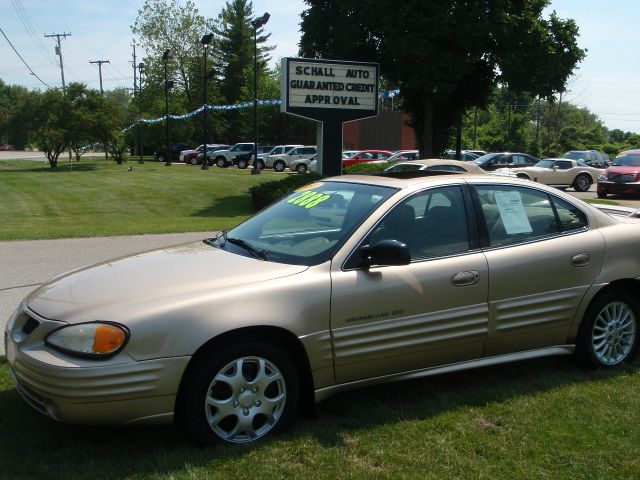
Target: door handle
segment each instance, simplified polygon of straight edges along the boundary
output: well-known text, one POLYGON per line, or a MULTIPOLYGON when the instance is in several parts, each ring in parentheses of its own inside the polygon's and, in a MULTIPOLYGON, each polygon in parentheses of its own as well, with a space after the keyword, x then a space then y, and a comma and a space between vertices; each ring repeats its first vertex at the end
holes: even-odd
POLYGON ((589 265, 590 261, 590 257, 588 253, 581 253, 574 255, 571 259, 571 264, 576 267, 584 267, 589 265))
POLYGON ((469 286, 478 283, 479 279, 479 272, 475 271, 466 271, 464 272, 460 272, 454 275, 451 279, 452 284, 456 286, 469 286))

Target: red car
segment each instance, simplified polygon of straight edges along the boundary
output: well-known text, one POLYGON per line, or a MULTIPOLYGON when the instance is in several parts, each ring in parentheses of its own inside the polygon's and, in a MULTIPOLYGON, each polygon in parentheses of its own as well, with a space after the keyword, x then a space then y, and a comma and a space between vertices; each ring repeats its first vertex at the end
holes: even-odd
POLYGON ((393 155, 393 153, 389 151, 383 150, 364 150, 346 159, 343 159, 343 169, 359 163, 378 161, 383 161, 393 155))
POLYGON ((640 150, 629 150, 622 152, 615 158, 611 164, 598 179, 597 184, 597 194, 598 198, 605 198, 609 194, 640 194, 640 150))
POLYGON ((4 145, 0 145, 0 151, 15 151, 16 149, 14 145, 8 144, 2 144, 4 145))

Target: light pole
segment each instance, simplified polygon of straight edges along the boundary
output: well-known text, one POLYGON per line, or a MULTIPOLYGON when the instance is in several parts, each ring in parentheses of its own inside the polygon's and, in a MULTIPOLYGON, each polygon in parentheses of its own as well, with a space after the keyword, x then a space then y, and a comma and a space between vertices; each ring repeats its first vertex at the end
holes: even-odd
POLYGON ((251 173, 255 175, 260 173, 258 166, 258 120, 257 116, 258 104, 257 79, 257 30, 266 24, 271 16, 266 11, 262 16, 250 21, 253 28, 254 44, 254 155, 253 166, 251 173))
POLYGON ((209 168, 207 156, 207 106, 207 82, 208 78, 207 71, 207 47, 211 42, 213 37, 213 33, 203 35, 200 42, 203 46, 204 65, 203 82, 203 135, 204 139, 203 144, 203 156, 202 169, 205 170, 209 168))
POLYGON ((142 101, 142 90, 144 67, 144 63, 140 62, 138 65, 139 77, 140 77, 138 94, 139 94, 139 125, 140 149, 139 153, 140 155, 138 163, 143 165, 144 161, 143 156, 144 152, 143 145, 143 133, 142 110, 143 106, 142 101))
POLYGON ((173 86, 173 82, 169 82, 167 78, 167 66, 168 62, 173 56, 173 51, 170 49, 166 49, 163 55, 164 65, 165 95, 165 131, 166 141, 165 162, 165 166, 171 166, 171 159, 169 141, 169 129, 168 106, 168 92, 169 88, 173 86))

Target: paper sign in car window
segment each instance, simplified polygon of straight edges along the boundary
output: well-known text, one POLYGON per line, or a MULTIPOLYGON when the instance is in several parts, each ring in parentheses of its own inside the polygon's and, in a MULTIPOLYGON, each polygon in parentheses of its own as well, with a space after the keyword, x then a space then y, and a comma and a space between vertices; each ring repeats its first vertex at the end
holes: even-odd
POLYGON ((520 196, 519 192, 515 191, 509 191, 507 192, 495 192, 495 199, 498 206, 501 218, 507 234, 511 234, 532 233, 532 228, 530 224, 520 196))

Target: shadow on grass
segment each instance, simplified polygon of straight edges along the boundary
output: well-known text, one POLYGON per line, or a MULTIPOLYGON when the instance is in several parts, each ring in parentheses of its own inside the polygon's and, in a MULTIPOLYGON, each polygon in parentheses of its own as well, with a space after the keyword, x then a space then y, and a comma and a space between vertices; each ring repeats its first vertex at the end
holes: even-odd
POLYGON ((221 466, 226 462, 246 462, 249 454, 258 454, 261 449, 269 450, 274 442, 294 443, 300 439, 315 438, 324 448, 345 447, 345 436, 388 424, 430 418, 462 408, 481 407, 494 402, 504 402, 514 398, 530 396, 579 383, 608 380, 618 375, 636 372, 637 364, 614 370, 599 370, 589 371, 577 368, 567 358, 557 357, 502 366, 491 367, 362 389, 337 395, 318 405, 319 420, 299 419, 288 432, 275 440, 260 442, 252 446, 241 445, 204 448, 193 446, 178 427, 83 427, 59 424, 37 413, 22 400, 14 389, 0 391, 0 463, 3 467, 0 478, 41 478, 54 479, 143 477, 185 475, 189 468, 221 466))
POLYGON ((192 213, 191 216, 198 217, 234 217, 250 215, 255 213, 251 206, 251 196, 244 194, 246 195, 225 196, 227 197, 215 199, 212 204, 192 213))

